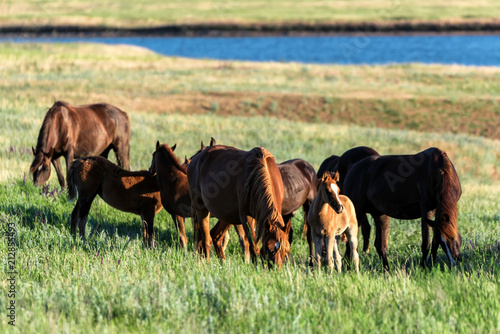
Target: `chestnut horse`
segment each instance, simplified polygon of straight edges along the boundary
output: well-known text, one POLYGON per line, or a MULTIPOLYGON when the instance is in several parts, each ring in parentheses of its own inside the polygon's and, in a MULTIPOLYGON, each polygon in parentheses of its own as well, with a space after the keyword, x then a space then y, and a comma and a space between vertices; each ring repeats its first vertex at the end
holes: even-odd
POLYGON ((437 148, 430 148, 414 155, 404 155, 370 156, 353 165, 346 176, 343 191, 354 203, 358 221, 366 220, 366 213, 370 213, 374 219, 376 228, 376 235, 375 246, 379 255, 382 259, 385 270, 389 268, 386 254, 388 240, 390 217, 398 219, 414 219, 421 218, 422 240, 422 265, 425 265, 430 246, 430 226, 434 229, 431 255, 435 262, 438 247, 441 245, 452 266, 461 256, 461 238, 458 231, 457 221, 458 203, 462 191, 459 178, 450 159, 446 153, 437 148), (430 220, 435 212, 435 221, 430 220))
MULTIPOLYGON (((177 230, 181 247, 185 248, 187 244, 187 236, 185 230, 185 218, 191 217, 191 201, 187 176, 187 166, 190 162, 190 159, 185 158, 184 164, 180 164, 180 160, 175 154, 176 145, 171 147, 167 144, 161 144, 157 142, 151 165, 149 171, 156 176, 160 191, 162 204, 166 211, 171 215, 177 230)), ((248 244, 244 231, 239 224, 236 229, 240 238, 240 242, 245 253, 245 256, 249 255, 248 244), (245 249, 245 243, 247 244, 245 249)), ((210 142, 210 146, 216 145, 213 137, 210 142)), ((199 152, 206 148, 202 143, 199 152)))
POLYGON ((319 267, 321 266, 323 243, 326 250, 324 261, 330 269, 333 269, 332 255, 334 251, 337 271, 341 273, 341 257, 338 248, 339 240, 335 237, 345 233, 350 247, 350 259, 353 259, 356 271, 359 272, 359 256, 357 250, 357 244, 358 224, 355 211, 354 206, 348 197, 343 195, 339 195, 339 188, 337 184, 339 177, 339 172, 332 173, 327 171, 322 176, 317 195, 312 203, 311 208, 308 214, 308 220, 315 248, 315 261, 319 267))
MULTIPOLYGON (((295 211, 302 207, 304 214, 304 233, 306 235, 310 251, 311 259, 313 256, 313 248, 311 235, 307 226, 307 215, 311 204, 317 193, 318 184, 315 170, 313 166, 306 161, 301 159, 292 159, 276 165, 282 177, 284 189, 284 197, 282 205, 282 214, 285 224, 291 224, 291 218, 295 215, 295 211)), ((240 237, 240 240, 246 256, 247 252, 246 248, 249 242, 242 242, 240 237)), ((253 232, 255 223, 253 219, 248 222, 253 232)), ((289 241, 292 242, 293 236, 293 230, 291 227, 289 235, 289 241)), ((242 234, 240 230, 242 226, 235 225, 239 236, 242 234)), ((224 250, 227 243, 227 238, 224 241, 224 250)), ((257 247, 255 253, 259 252, 257 247)), ((218 229, 217 225, 213 229, 218 229)))
POLYGON ((285 225, 281 214, 284 191, 282 178, 272 154, 263 148, 257 147, 248 152, 224 145, 214 145, 206 148, 192 158, 187 170, 190 191, 195 237, 195 245, 208 259, 213 237, 216 252, 221 258, 225 258, 222 245, 224 237, 231 224, 242 224, 247 238, 251 241, 250 249, 255 260, 253 243, 262 242, 261 257, 271 265, 280 266, 290 253, 289 235, 291 224, 285 225), (256 240, 250 240, 251 232, 246 220, 256 218, 256 240), (220 220, 219 229, 210 231, 209 220, 211 214, 220 220))
POLYGON ((64 157, 66 162, 66 170, 67 172, 74 158, 89 156, 100 155, 107 158, 109 152, 112 148, 116 155, 118 164, 125 169, 129 169, 129 141, 130 127, 127 114, 116 107, 106 103, 78 106, 74 106, 62 101, 57 101, 46 113, 38 138, 36 149, 32 148, 34 156, 30 169, 35 185, 42 185, 49 179, 51 171, 51 162, 54 166, 61 187, 66 186, 59 157, 64 157))
POLYGON ((143 241, 145 246, 153 247, 155 238, 154 229, 154 217, 162 208, 160 193, 156 177, 147 171, 130 171, 122 169, 103 157, 97 156, 83 158, 76 160, 71 164, 68 174, 68 189, 70 201, 75 199, 78 192, 78 199, 75 207, 71 215, 71 233, 76 236, 76 226, 78 225, 81 238, 85 238, 85 228, 88 214, 94 199, 98 195, 109 205, 119 210, 136 214, 141 216, 143 228, 143 241))

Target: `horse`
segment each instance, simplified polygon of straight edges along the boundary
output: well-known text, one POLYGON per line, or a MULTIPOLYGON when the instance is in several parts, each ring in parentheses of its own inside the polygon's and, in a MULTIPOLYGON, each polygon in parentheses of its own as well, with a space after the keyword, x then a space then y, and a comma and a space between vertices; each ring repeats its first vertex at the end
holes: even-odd
POLYGON ((76 226, 78 225, 81 238, 85 239, 85 228, 88 214, 94 199, 98 195, 109 205, 119 210, 136 214, 141 216, 143 228, 143 241, 145 246, 153 247, 155 238, 154 229, 154 217, 162 208, 160 193, 156 177, 147 171, 128 171, 99 156, 82 158, 74 161, 70 167, 67 178, 69 199, 74 200, 78 193, 78 199, 71 216, 71 233, 76 236, 76 226))
MULTIPOLYGON (((191 160, 186 157, 184 163, 180 165, 180 160, 175 154, 176 144, 171 147, 167 144, 161 144, 157 141, 149 172, 156 176, 160 191, 162 204, 166 211, 171 215, 177 230, 181 247, 185 248, 187 244, 187 236, 185 230, 185 218, 191 217, 191 201, 187 176, 187 167, 191 160)), ((241 228, 240 224, 237 229, 241 244, 246 256, 248 256, 248 241, 243 240, 247 237, 241 228), (247 251, 245 251, 245 241, 246 246, 247 251)), ((207 147, 201 141, 201 147, 198 153, 207 147)), ((210 146, 216 145, 213 137, 210 142, 210 146)))
POLYGON ((426 261, 430 246, 430 226, 434 229, 431 255, 434 263, 436 258, 439 245, 443 248, 452 266, 461 258, 461 239, 458 229, 457 223, 458 201, 462 192, 459 178, 451 161, 445 151, 432 147, 414 155, 402 155, 370 156, 353 165, 347 174, 344 185, 344 194, 350 198, 355 206, 358 221, 366 220, 366 213, 370 213, 374 219, 376 228, 376 235, 375 246, 385 269, 389 270, 386 252, 387 248, 390 218, 403 219, 414 219, 421 218, 422 242, 422 266, 426 266, 426 261), (435 213, 435 221, 431 220, 435 213))
POLYGON ((186 157, 185 163, 181 164, 179 159, 175 154, 176 144, 170 148, 167 144, 161 144, 157 141, 155 151, 153 155, 149 172, 155 175, 160 190, 161 198, 161 202, 166 211, 171 215, 178 233, 180 246, 185 249, 187 242, 187 238, 185 230, 184 218, 191 217, 191 201, 189 193, 189 186, 187 178, 187 166, 189 162, 186 157))
POLYGON ((212 238, 217 255, 224 260, 223 239, 231 224, 241 224, 248 240, 252 234, 246 220, 256 218, 256 240, 251 241, 250 249, 253 260, 257 258, 252 244, 262 241, 261 258, 271 266, 275 265, 279 268, 290 252, 290 244, 288 239, 291 224, 285 224, 281 215, 284 192, 283 182, 273 155, 264 148, 256 147, 249 151, 244 151, 230 146, 220 145, 213 145, 193 156, 187 170, 195 235, 195 246, 208 260, 212 238), (220 220, 217 227, 210 231, 209 220, 211 214, 220 220))
MULTIPOLYGON (((304 214, 304 234, 306 234, 311 256, 312 259, 313 253, 312 239, 307 226, 307 214, 311 204, 317 193, 318 184, 315 170, 313 166, 305 160, 299 159, 293 159, 277 164, 279 170, 283 181, 284 191, 284 197, 282 205, 282 214, 285 224, 291 224, 291 219, 295 216, 295 211, 302 207, 304 214)), ((253 219, 248 221, 251 231, 255 230, 255 223, 253 219)), ((291 227, 289 235, 289 242, 292 243, 293 237, 293 230, 291 227)), ((234 225, 240 236, 242 226, 234 225)), ((225 249, 227 242, 225 238, 223 248, 225 249)), ((259 253, 257 246, 253 252, 259 253)), ((251 235, 255 240, 255 234, 251 235)), ((244 247, 249 243, 245 243, 242 247, 244 247)), ((247 254, 247 250, 245 248, 245 254, 247 254)))
POLYGON ((57 101, 46 113, 37 140, 36 149, 32 147, 34 159, 30 167, 30 172, 33 176, 33 184, 41 186, 49 179, 51 171, 51 162, 54 166, 60 186, 65 188, 65 180, 59 158, 64 156, 66 163, 66 172, 74 158, 89 156, 100 155, 106 158, 112 148, 116 155, 118 165, 129 170, 129 148, 130 126, 127 114, 118 108, 109 104, 104 103, 78 106, 74 106, 62 101, 57 101))
POLYGON ((337 271, 341 273, 341 257, 338 248, 338 239, 335 237, 342 234, 346 235, 351 251, 350 258, 354 260, 356 272, 359 272, 359 256, 357 250, 357 244, 358 224, 355 211, 354 206, 350 199, 346 196, 339 194, 339 188, 337 184, 339 177, 339 172, 332 173, 327 171, 322 176, 317 195, 313 201, 308 216, 308 220, 315 248, 315 254, 314 259, 320 269, 321 265, 323 244, 326 249, 324 260, 330 269, 333 269, 332 255, 334 251, 337 271))

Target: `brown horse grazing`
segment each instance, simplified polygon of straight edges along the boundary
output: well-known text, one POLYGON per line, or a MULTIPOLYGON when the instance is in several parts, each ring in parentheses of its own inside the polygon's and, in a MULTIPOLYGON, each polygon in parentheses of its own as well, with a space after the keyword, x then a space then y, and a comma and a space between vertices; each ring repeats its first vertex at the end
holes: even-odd
POLYGON ((357 243, 358 225, 354 206, 347 196, 339 195, 339 188, 337 184, 339 177, 339 172, 332 173, 327 171, 323 175, 318 191, 318 193, 311 206, 308 216, 308 220, 314 241, 315 249, 315 260, 318 266, 321 266, 323 243, 326 250, 326 255, 324 260, 330 269, 333 269, 332 255, 334 251, 336 261, 337 271, 341 273, 341 257, 338 248, 338 241, 335 237, 345 233, 351 250, 350 258, 354 260, 356 272, 359 272, 359 256, 357 250, 357 243))
POLYGON ((457 174, 452 163, 446 153, 437 148, 430 148, 419 153, 411 155, 370 156, 353 165, 346 177, 343 191, 353 202, 355 206, 358 220, 366 219, 366 213, 370 213, 374 219, 376 228, 376 235, 375 246, 385 268, 389 268, 386 254, 389 229, 390 217, 401 219, 414 219, 421 218, 422 238, 422 265, 425 265, 430 246, 430 226, 434 232, 431 257, 435 261, 439 244, 443 248, 451 264, 454 265, 456 260, 461 258, 461 238, 458 231, 457 222, 458 201, 461 195, 461 185, 457 174), (435 212, 435 221, 430 220, 435 212))
MULTIPOLYGON (((284 191, 282 178, 273 156, 266 149, 257 147, 247 152, 228 146, 216 145, 207 148, 193 157, 187 169, 193 216, 194 214, 195 246, 209 258, 212 237, 217 253, 221 258, 225 258, 222 246, 223 238, 232 223, 242 224, 248 240, 252 234, 246 221, 251 217, 256 219, 256 238, 255 243, 262 241, 261 257, 271 265, 280 266, 290 253, 290 246, 288 238, 291 224, 285 225, 281 214, 284 191), (210 230, 209 221, 211 214, 220 220, 219 228, 210 230)), ((249 249, 253 251, 253 240, 249 249)), ((254 260, 256 255, 253 253, 254 260)))
MULTIPOLYGON (((304 212, 304 229, 310 249, 310 254, 312 259, 313 253, 312 239, 307 224, 307 215, 311 204, 317 193, 318 184, 315 170, 313 166, 306 161, 301 159, 292 159, 276 165, 282 177, 284 189, 284 197, 282 205, 282 213, 283 219, 286 225, 291 224, 291 219, 295 216, 295 211, 302 207, 304 212)), ((246 249, 248 242, 240 240, 246 256, 248 251, 246 249)), ((291 227, 289 235, 289 242, 292 243, 293 235, 293 230, 291 227)), ((248 222, 253 232, 255 223, 253 219, 248 222)), ((234 225, 240 235, 242 234, 240 230, 241 226, 234 225)), ((260 252, 256 246, 255 253, 260 252)), ((226 244, 227 238, 224 244, 224 250, 226 244)))
POLYGON ((93 157, 82 158, 73 162, 68 173, 68 189, 70 201, 74 199, 78 192, 78 199, 71 216, 71 233, 76 236, 76 226, 78 225, 81 238, 85 238, 85 229, 88 213, 97 194, 109 205, 119 210, 136 214, 141 216, 143 227, 143 241, 146 247, 153 247, 155 238, 154 229, 154 217, 162 208, 160 193, 156 177, 147 171, 127 171, 117 166, 105 158, 97 156, 93 157))
POLYGON ((112 148, 116 155, 118 164, 125 169, 129 169, 129 141, 130 127, 127 114, 116 107, 106 103, 78 106, 73 106, 65 102, 57 101, 47 112, 40 130, 36 147, 33 151, 34 159, 30 168, 35 185, 42 185, 49 179, 51 171, 50 163, 54 165, 61 187, 66 186, 59 157, 63 156, 66 161, 66 170, 67 172, 74 158, 89 156, 100 155, 107 158, 109 152, 112 148))

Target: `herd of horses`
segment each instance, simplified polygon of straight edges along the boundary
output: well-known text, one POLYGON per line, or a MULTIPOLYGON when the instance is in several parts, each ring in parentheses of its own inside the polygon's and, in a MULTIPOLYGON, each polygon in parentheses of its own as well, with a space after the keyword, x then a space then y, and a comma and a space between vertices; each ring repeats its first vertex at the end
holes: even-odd
POLYGON ((230 226, 235 227, 246 260, 257 261, 258 255, 266 265, 279 267, 290 255, 293 236, 291 219, 301 206, 304 212, 304 231, 309 247, 309 264, 321 266, 323 262, 332 270, 334 262, 340 273, 342 260, 337 247, 340 241, 346 241, 346 253, 357 272, 359 268, 358 241, 358 227, 363 237, 363 251, 368 252, 371 227, 366 214, 373 216, 375 228, 375 246, 385 269, 389 270, 387 251, 390 217, 401 219, 421 219, 422 241, 422 266, 430 265, 435 262, 439 245, 452 265, 461 258, 461 240, 457 224, 458 201, 461 195, 461 188, 458 176, 447 154, 438 148, 430 148, 413 155, 381 155, 372 148, 361 146, 350 149, 339 156, 333 155, 324 160, 317 173, 311 164, 301 159, 294 159, 279 164, 267 149, 259 147, 246 151, 229 146, 216 144, 213 137, 207 147, 201 143, 200 150, 183 162, 175 154, 176 145, 161 144, 157 141, 149 171, 129 171, 129 145, 130 125, 126 113, 108 103, 74 106, 58 100, 46 113, 39 135, 30 171, 36 185, 43 185, 50 177, 51 163, 55 168, 61 188, 67 186, 70 199, 79 198, 71 215, 71 232, 74 236, 78 225, 80 237, 84 238, 87 217, 93 201, 97 195, 113 208, 140 215, 143 227, 143 242, 147 248, 155 245, 154 222, 155 216, 163 207, 171 215, 177 230, 180 246, 185 248, 188 243, 184 222, 187 217, 192 218, 194 248, 208 260, 212 244, 218 257, 224 259, 230 226), (67 175, 65 180, 59 160, 60 156, 66 159, 67 175), (116 154, 118 166, 106 159, 112 149, 116 154), (218 218, 217 224, 211 228, 210 217, 218 218))

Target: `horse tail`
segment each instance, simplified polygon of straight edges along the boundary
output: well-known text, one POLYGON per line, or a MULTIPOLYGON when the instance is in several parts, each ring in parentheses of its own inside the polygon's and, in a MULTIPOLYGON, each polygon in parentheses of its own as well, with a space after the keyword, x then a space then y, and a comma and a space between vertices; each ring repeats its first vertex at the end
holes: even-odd
POLYGON ((265 231, 264 222, 268 220, 273 221, 279 221, 281 214, 281 202, 277 201, 274 187, 269 169, 269 163, 275 163, 273 155, 264 148, 256 147, 250 151, 246 163, 249 172, 244 185, 244 189, 245 197, 249 206, 250 212, 256 220, 256 232, 257 238, 256 242, 260 241, 265 231))
POLYGON ((78 191, 77 187, 78 181, 78 172, 77 172, 81 165, 81 160, 76 160, 74 161, 73 161, 67 174, 67 183, 69 200, 71 201, 75 199, 77 195, 78 191))
POLYGON ((439 173, 437 182, 438 188, 438 204, 436 212, 436 223, 442 234, 449 240, 456 240, 459 238, 457 225, 458 215, 458 201, 460 198, 462 192, 459 178, 452 163, 446 153, 441 151, 441 155, 439 159, 439 173))

